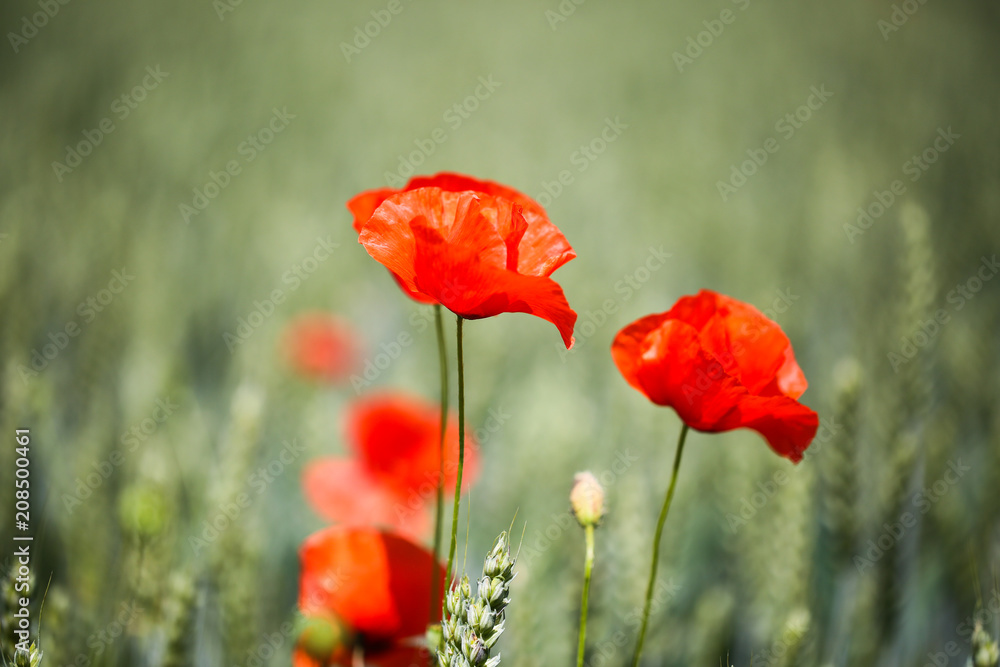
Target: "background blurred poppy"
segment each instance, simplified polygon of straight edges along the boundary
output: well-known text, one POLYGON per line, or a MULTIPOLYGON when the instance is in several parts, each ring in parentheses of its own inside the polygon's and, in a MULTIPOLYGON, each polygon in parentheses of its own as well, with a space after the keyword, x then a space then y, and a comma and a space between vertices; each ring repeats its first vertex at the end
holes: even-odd
MULTIPOLYGON (((440 619, 436 610, 432 618, 430 574, 435 563, 431 553, 399 536, 368 527, 331 527, 307 537, 300 550, 301 570, 299 593, 299 609, 306 616, 331 616, 345 623, 355 634, 357 644, 364 652, 366 665, 409 665, 413 659, 424 659, 426 651, 405 642, 423 636, 428 624, 440 619)), ((301 645, 296 652, 296 665, 325 664, 322 658, 307 655, 301 645)), ((436 600, 443 594, 444 570, 438 562, 440 587, 436 600)))
MULTIPOLYGON (((355 457, 348 459, 332 457, 315 460, 306 467, 303 476, 303 486, 307 499, 322 516, 339 523, 366 524, 390 526, 408 536, 418 539, 426 535, 430 525, 427 512, 435 497, 440 466, 439 447, 439 405, 404 393, 384 392, 360 399, 349 405, 344 434, 355 457)), ((451 417, 445 439, 444 476, 446 492, 453 492, 457 476, 458 436, 458 420, 451 417)), ((475 480, 479 469, 478 447, 472 435, 467 433, 463 489, 468 489, 475 480)))
POLYGON ((353 330, 346 322, 328 313, 313 312, 298 316, 289 323, 284 334, 283 343, 284 351, 290 365, 298 373, 306 378, 330 382, 345 381, 358 367, 362 344, 353 330))

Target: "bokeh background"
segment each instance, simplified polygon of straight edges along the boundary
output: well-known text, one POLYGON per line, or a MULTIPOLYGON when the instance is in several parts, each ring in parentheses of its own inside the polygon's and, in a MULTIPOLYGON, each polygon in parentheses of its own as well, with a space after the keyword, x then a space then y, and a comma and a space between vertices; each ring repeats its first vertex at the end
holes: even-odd
POLYGON ((512 519, 524 536, 502 649, 503 665, 566 665, 574 659, 584 536, 566 515, 573 473, 589 468, 606 483, 609 513, 598 533, 588 665, 622 665, 631 655, 654 527, 681 422, 671 411, 654 407, 619 378, 607 351, 623 325, 706 286, 751 302, 776 319, 789 335, 811 385, 804 398, 825 424, 808 460, 793 467, 750 431, 690 437, 665 541, 645 665, 965 665, 974 614, 996 638, 1000 547, 1000 414, 997 410, 1000 284, 994 259, 1000 247, 997 2, 630 2, 447 2, 401 0, 383 27, 389 2, 14 2, 2 4, 0 62, 0 314, 1 533, 12 546, 14 428, 31 428, 36 605, 51 574, 42 622, 43 665, 287 665, 293 638, 283 633, 276 652, 260 649, 295 613, 299 542, 324 523, 305 505, 299 471, 310 458, 342 451, 341 418, 356 389, 310 384, 290 373, 278 349, 283 327, 302 311, 332 311, 353 324, 367 342, 367 360, 405 331, 415 340, 361 392, 397 387, 435 398, 438 365, 432 326, 356 242, 344 201, 409 174, 453 170, 503 182, 539 198, 579 255, 555 274, 580 316, 575 350, 565 353, 551 324, 519 314, 472 322, 466 328, 469 423, 482 434, 483 472, 471 494, 469 570, 512 519), (224 500, 296 438, 305 448, 206 549, 191 546, 224 500), (324 242, 338 247, 296 283, 285 278, 324 242), (113 470, 77 504, 78 483, 114 459, 113 470), (266 318, 236 345, 225 338, 258 308, 266 318), (107 302, 82 306, 113 284, 116 270, 126 285, 107 302), (277 288, 288 298, 269 313, 262 303, 277 288), (489 432, 490 411, 507 416, 489 432), (70 322, 80 332, 58 345, 70 322), (123 437, 147 424, 138 443, 123 437))

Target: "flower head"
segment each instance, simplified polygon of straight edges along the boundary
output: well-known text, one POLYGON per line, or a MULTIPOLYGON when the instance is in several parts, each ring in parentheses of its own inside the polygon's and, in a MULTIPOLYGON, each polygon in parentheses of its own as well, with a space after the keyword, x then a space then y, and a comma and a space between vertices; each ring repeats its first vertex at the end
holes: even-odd
POLYGON ((570 493, 570 501, 572 510, 577 521, 583 526, 598 526, 605 513, 604 503, 605 493, 603 488, 595 476, 588 471, 575 474, 574 483, 570 493))
POLYGON ((758 431, 779 455, 798 462, 815 435, 818 425, 818 415, 797 400, 807 388, 807 382, 795 359, 790 342, 778 325, 750 305, 719 293, 703 290, 696 295, 683 297, 667 312, 644 317, 622 329, 615 338, 612 348, 613 359, 627 381, 656 404, 673 407, 688 427, 707 432, 720 432, 745 427, 758 431))
MULTIPOLYGON (((321 515, 337 523, 370 524, 390 527, 410 537, 420 538, 429 531, 428 507, 435 497, 441 465, 440 450, 440 412, 436 404, 404 394, 387 392, 372 395, 354 402, 348 409, 345 432, 353 458, 327 457, 309 463, 303 475, 303 486, 308 500, 321 515)), ((446 491, 453 491, 456 483, 459 429, 457 419, 451 417, 445 435, 444 484, 446 491)), ((467 434, 463 490, 474 481, 478 468, 478 451, 475 441, 467 434)))
MULTIPOLYGON (((409 642, 423 635, 428 624, 439 620, 439 612, 431 613, 431 587, 429 574, 435 564, 431 553, 399 536, 372 528, 335 526, 314 534, 307 539, 300 550, 301 568, 299 595, 299 609, 308 618, 330 619, 333 624, 342 623, 353 632, 355 642, 364 652, 366 664, 387 667, 391 665, 429 664, 430 654, 424 649, 409 642)), ((313 641, 312 637, 302 637, 297 647, 295 659, 297 667, 321 667, 338 664, 350 664, 348 647, 313 641)), ((444 568, 438 562, 440 587, 435 599, 443 595, 444 568)))
POLYGON ((284 343, 285 353, 291 367, 304 377, 322 381, 335 382, 344 380, 356 369, 361 346, 353 331, 345 322, 327 313, 308 313, 298 317, 289 324, 284 335, 284 343))
POLYGON ((542 206, 522 193, 502 185, 455 174, 443 173, 428 177, 413 178, 402 190, 382 189, 361 193, 348 202, 360 241, 372 257, 388 268, 406 293, 421 302, 441 304, 466 319, 486 318, 505 312, 529 313, 550 321, 557 327, 567 347, 571 346, 576 314, 567 303, 561 287, 548 276, 576 255, 562 234, 548 219, 542 206))

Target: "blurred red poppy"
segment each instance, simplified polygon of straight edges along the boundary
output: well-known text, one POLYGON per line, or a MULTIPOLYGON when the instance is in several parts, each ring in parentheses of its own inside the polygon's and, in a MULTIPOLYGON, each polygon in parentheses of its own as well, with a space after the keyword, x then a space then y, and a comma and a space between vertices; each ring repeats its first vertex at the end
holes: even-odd
POLYGON ((401 191, 386 188, 364 192, 347 202, 360 240, 370 255, 389 269, 407 294, 424 303, 439 303, 468 320, 488 317, 505 312, 524 312, 549 320, 558 328, 566 346, 571 346, 576 314, 569 306, 560 286, 548 276, 576 255, 560 231, 549 220, 543 208, 531 198, 506 186, 457 174, 443 173, 434 176, 413 178, 401 191))
MULTIPOLYGON (((386 392, 359 399, 348 408, 345 435, 354 455, 354 459, 324 458, 308 463, 303 476, 303 485, 307 499, 322 516, 339 523, 384 525, 416 539, 425 536, 430 527, 428 511, 435 498, 440 465, 440 409, 437 404, 404 394, 386 392)), ((446 493, 454 492, 457 475, 459 426, 453 416, 449 421, 445 437, 444 478, 446 493)), ((478 448, 473 436, 467 433, 463 481, 463 490, 470 487, 479 469, 478 448)))
POLYGON ((329 665, 350 665, 351 650, 359 647, 363 651, 365 664, 383 667, 409 667, 413 665, 430 665, 430 654, 414 642, 424 637, 428 624, 440 620, 439 606, 434 604, 435 612, 432 617, 430 574, 435 566, 439 569, 440 589, 435 592, 435 599, 441 599, 444 589, 444 569, 428 551, 396 535, 368 527, 338 527, 324 529, 307 538, 300 550, 301 568, 299 595, 299 609, 306 618, 328 618, 348 626, 355 638, 355 647, 328 646, 318 651, 316 646, 300 640, 293 659, 296 667, 325 667, 329 665))
POLYGON ((304 377, 321 381, 336 382, 345 380, 351 373, 357 369, 360 356, 361 344, 350 326, 335 316, 324 313, 307 313, 296 318, 287 326, 284 338, 284 346, 286 355, 292 368, 304 377))
POLYGON ((745 427, 759 432, 776 453, 798 463, 818 429, 818 414, 796 401, 806 389, 807 382, 795 359, 790 342, 778 326, 750 304, 704 289, 696 295, 683 297, 667 312, 644 317, 621 330, 615 338, 612 348, 613 359, 626 380, 654 403, 674 408, 685 423, 693 429, 709 432, 720 432, 745 427))
POLYGON ((420 540, 429 533, 430 525, 426 500, 418 496, 416 500, 385 486, 357 460, 328 457, 315 460, 307 464, 303 473, 303 487, 307 500, 320 515, 336 524, 386 526, 411 539, 420 540))

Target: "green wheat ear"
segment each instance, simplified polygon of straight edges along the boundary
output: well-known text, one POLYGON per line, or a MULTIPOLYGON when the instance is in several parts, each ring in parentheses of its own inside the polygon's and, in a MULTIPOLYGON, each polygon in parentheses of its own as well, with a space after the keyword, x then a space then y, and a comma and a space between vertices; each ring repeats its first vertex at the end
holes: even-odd
POLYGON ((169 615, 165 627, 166 641, 166 649, 161 667, 182 667, 190 663, 191 636, 195 615, 197 611, 197 592, 195 583, 189 574, 185 573, 176 576, 173 582, 173 592, 167 603, 169 615))
POLYGON ((972 654, 966 664, 966 667, 997 667, 1000 662, 1000 647, 996 641, 983 629, 981 622, 977 621, 972 637, 972 654))
POLYGON ((43 654, 37 647, 34 641, 27 650, 20 648, 16 650, 14 660, 14 667, 37 667, 41 662, 43 654))
POLYGON ((510 601, 510 583, 514 577, 513 568, 515 560, 510 553, 508 534, 505 530, 499 535, 484 562, 483 574, 477 583, 476 595, 473 596, 469 578, 465 576, 449 590, 445 600, 446 617, 442 625, 444 648, 438 652, 438 664, 448 667, 495 667, 500 664, 500 654, 491 657, 491 651, 505 628, 505 610, 510 601))

